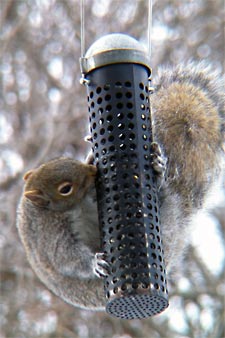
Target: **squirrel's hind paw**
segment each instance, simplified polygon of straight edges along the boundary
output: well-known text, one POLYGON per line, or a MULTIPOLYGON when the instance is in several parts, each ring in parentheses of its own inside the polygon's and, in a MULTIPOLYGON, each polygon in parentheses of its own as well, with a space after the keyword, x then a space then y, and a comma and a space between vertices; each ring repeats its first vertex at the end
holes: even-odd
POLYGON ((166 169, 166 162, 162 154, 161 148, 157 142, 152 142, 150 148, 151 153, 150 154, 150 158, 152 167, 157 177, 157 181, 159 181, 159 185, 161 185, 161 182, 164 177, 166 169))
POLYGON ((103 253, 96 253, 95 255, 93 267, 94 274, 98 276, 99 278, 106 277, 109 275, 109 265, 107 261, 106 260, 106 255, 103 253))

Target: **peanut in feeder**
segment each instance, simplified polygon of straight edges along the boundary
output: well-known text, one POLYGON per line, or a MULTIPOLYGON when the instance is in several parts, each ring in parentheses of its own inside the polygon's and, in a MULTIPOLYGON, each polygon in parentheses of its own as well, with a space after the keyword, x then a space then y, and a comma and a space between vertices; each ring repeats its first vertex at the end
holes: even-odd
POLYGON ((148 56, 140 43, 131 37, 123 34, 109 34, 96 41, 88 50, 85 57, 81 58, 81 68, 83 75, 83 82, 87 85, 89 117, 94 161, 98 168, 98 172, 96 185, 99 220, 102 236, 102 245, 111 269, 110 274, 105 280, 106 303, 106 311, 115 316, 126 319, 143 318, 162 312, 168 305, 168 295, 166 283, 166 277, 161 236, 157 191, 153 172, 150 163, 150 146, 152 139, 149 93, 149 81, 151 70, 148 64, 148 56))

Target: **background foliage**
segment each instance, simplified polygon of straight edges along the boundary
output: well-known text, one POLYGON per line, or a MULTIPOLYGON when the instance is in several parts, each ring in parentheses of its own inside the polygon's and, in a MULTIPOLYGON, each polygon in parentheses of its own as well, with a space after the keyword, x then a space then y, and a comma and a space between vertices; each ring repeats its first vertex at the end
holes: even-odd
MULTIPOLYGON (((88 131, 86 89, 79 84, 80 28, 79 0, 0 0, 0 196, 0 258, 1 285, 0 338, 34 338, 38 337, 61 338, 111 337, 115 338, 148 337, 200 337, 225 338, 224 320, 225 316, 224 305, 225 284, 224 280, 225 220, 223 191, 221 195, 222 206, 212 209, 211 214, 220 243, 221 257, 219 268, 214 269, 200 255, 195 241, 191 244, 179 276, 174 276, 169 285, 170 297, 170 307, 164 314, 144 320, 125 321, 112 318, 104 313, 97 313, 76 309, 65 303, 48 291, 36 277, 28 264, 15 227, 16 217, 16 209, 23 185, 22 176, 25 171, 53 157, 64 154, 83 160, 88 150, 88 145, 83 139, 88 131)), ((182 0, 153 1, 153 23, 152 60, 153 74, 158 65, 166 63, 175 64, 188 59, 205 60, 223 72, 224 52, 224 0, 198 0, 192 1, 182 0)), ((124 32, 136 37, 145 43, 147 39, 147 0, 86 0, 86 46, 90 46, 98 37, 111 32, 124 32)), ((217 249, 212 249, 211 254, 217 256, 217 249)))

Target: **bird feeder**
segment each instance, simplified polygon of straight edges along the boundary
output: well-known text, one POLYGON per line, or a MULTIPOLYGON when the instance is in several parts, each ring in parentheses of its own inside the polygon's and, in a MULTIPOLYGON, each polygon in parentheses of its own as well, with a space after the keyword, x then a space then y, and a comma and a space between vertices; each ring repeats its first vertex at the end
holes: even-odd
POLYGON ((102 248, 106 255, 110 268, 110 274, 105 279, 106 309, 108 313, 120 318, 129 319, 140 319, 160 313, 168 306, 168 297, 161 231, 160 230, 160 216, 155 178, 150 162, 150 145, 152 141, 151 116, 149 97, 149 88, 151 72, 148 62, 148 57, 142 45, 136 39, 124 34, 110 34, 101 38, 91 45, 86 54, 81 60, 81 68, 83 76, 83 81, 86 85, 91 136, 94 161, 97 167, 97 177, 96 184, 99 219, 102 237, 102 248))

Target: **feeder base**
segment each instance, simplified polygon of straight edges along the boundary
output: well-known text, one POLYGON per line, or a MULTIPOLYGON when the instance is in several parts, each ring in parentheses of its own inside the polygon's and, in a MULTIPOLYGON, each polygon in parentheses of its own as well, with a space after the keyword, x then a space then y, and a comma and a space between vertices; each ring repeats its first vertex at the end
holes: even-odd
POLYGON ((169 306, 168 302, 165 298, 155 295, 149 295, 143 294, 141 295, 130 295, 125 297, 117 298, 112 299, 114 300, 109 301, 106 307, 106 312, 112 315, 122 319, 141 319, 158 314, 165 310, 169 306))

